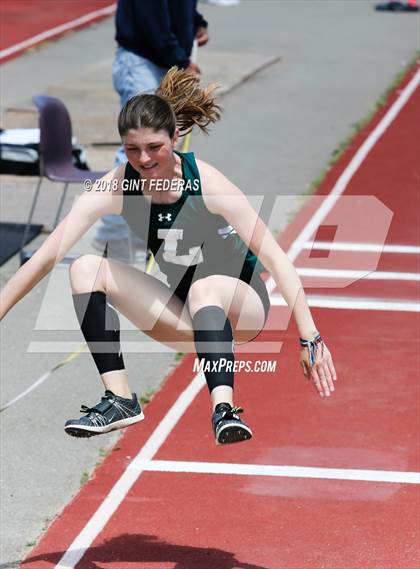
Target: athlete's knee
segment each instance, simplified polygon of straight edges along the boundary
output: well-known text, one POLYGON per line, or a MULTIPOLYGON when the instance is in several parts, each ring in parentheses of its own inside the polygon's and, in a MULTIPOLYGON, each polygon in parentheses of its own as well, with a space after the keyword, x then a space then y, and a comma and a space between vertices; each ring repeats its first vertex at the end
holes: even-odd
POLYGON ((71 264, 69 272, 71 285, 74 292, 83 292, 93 290, 94 285, 100 289, 102 285, 101 286, 100 272, 107 260, 100 256, 93 254, 86 254, 79 257, 71 264))
POLYGON ((188 296, 188 302, 190 314, 192 316, 201 308, 209 305, 222 307, 220 295, 218 291, 213 285, 211 277, 206 277, 196 281, 191 285, 188 296))

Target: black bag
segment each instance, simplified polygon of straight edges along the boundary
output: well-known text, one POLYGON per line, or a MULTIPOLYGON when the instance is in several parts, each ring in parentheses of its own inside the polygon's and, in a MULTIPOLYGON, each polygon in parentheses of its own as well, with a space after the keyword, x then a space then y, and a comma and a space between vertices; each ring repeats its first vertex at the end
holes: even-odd
MULTIPOLYGON (((39 176, 39 129, 0 129, 0 174, 8 174, 30 176, 39 176)), ((73 136, 73 148, 72 152, 74 165, 81 170, 89 170, 84 149, 79 145, 73 136)))

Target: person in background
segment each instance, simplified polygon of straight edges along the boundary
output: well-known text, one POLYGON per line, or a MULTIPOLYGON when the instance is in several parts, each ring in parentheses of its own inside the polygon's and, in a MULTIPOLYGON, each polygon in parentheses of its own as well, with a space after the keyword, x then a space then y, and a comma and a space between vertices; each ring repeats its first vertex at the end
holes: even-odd
POLYGON ((120 342, 119 312, 150 337, 167 346, 195 351, 206 379, 212 411, 211 423, 216 444, 236 443, 253 438, 252 430, 238 415, 244 410, 234 404, 235 345, 251 342, 264 327, 270 309, 270 299, 261 274, 265 270, 270 273, 292 313, 300 336, 296 346, 300 348, 299 361, 305 376, 312 380, 321 398, 333 395, 337 376, 331 355, 315 324, 297 271, 243 193, 218 170, 189 153, 175 151, 178 138, 196 126, 204 132, 222 116, 213 85, 202 88, 198 76, 173 67, 165 76, 156 94, 145 94, 131 98, 118 115, 118 129, 129 161, 106 174, 89 192, 79 197, 68 214, 31 258, 10 279, 0 293, 0 319, 42 279, 103 213, 121 214, 136 234, 147 240, 162 271, 167 276, 167 284, 135 267, 96 255, 83 255, 72 262, 70 277, 75 312, 105 389, 100 402, 92 407, 81 406, 83 417, 67 420, 64 427, 67 434, 76 437, 91 437, 129 426, 143 420, 144 415, 136 394, 131 391, 120 342), (169 183, 168 191, 159 191, 162 182, 169 183))
POLYGON ((97 255, 83 255, 71 263, 70 276, 75 312, 105 389, 100 402, 92 407, 81 406, 82 417, 65 421, 65 432, 74 437, 90 437, 132 425, 145 418, 136 394, 131 391, 120 342, 119 312, 154 340, 172 348, 195 351, 207 382, 212 411, 211 423, 216 444, 227 444, 250 440, 253 430, 237 415, 244 410, 234 403, 235 345, 250 342, 261 332, 268 317, 270 301, 261 273, 268 270, 292 312, 299 332, 300 362, 305 376, 311 379, 321 397, 332 395, 337 377, 331 355, 316 327, 296 270, 243 193, 218 170, 187 152, 175 151, 178 137, 196 127, 206 132, 221 116, 214 85, 202 88, 196 75, 173 67, 164 77, 156 93, 132 97, 122 109, 118 119, 118 129, 129 161, 105 175, 90 192, 85 192, 74 204, 71 210, 32 257, 10 279, 0 294, 0 319, 43 278, 103 213, 121 214, 136 234, 147 240, 163 274, 167 276, 167 284, 137 268, 97 255), (162 182, 169 183, 168 191, 159 191, 162 182))
MULTIPOLYGON (((197 0, 119 0, 116 13, 116 39, 118 46, 113 65, 113 85, 119 96, 121 108, 135 95, 154 93, 169 68, 174 66, 200 75, 200 69, 191 59, 194 39, 200 47, 205 45, 209 39, 206 20, 197 11, 197 0)), ((106 246, 109 257, 128 262, 144 260, 146 244, 133 234, 122 217, 117 215, 107 215, 102 217, 92 245, 97 250, 104 251, 106 246)), ((127 160, 122 146, 117 151, 115 165, 125 164, 127 160)))
POLYGON ((401 12, 418 12, 419 9, 417 0, 407 0, 406 3, 398 1, 391 1, 384 3, 377 4, 374 8, 378 11, 401 12))

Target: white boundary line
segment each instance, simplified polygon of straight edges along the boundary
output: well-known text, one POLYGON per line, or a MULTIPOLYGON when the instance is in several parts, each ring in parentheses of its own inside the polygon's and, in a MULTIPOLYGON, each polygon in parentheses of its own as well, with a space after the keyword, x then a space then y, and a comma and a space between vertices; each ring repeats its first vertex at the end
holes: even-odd
POLYGON ((420 254, 420 247, 408 245, 383 245, 370 243, 334 242, 326 242, 320 241, 310 242, 310 241, 303 244, 302 249, 309 250, 329 250, 333 251, 362 252, 378 252, 385 253, 408 254, 420 254))
MULTIPOLYGON (((411 80, 380 122, 364 142, 340 176, 332 190, 292 244, 287 254, 290 260, 294 262, 298 256, 302 248, 306 242, 310 241, 311 237, 334 206, 339 198, 345 190, 348 184, 363 162, 370 151, 398 114, 418 86, 420 81, 420 71, 417 71, 411 80)), ((271 276, 266 284, 270 294, 277 285, 271 276)))
MULTIPOLYGON (((408 301, 353 297, 332 297, 307 295, 307 300, 310 307, 331 309, 410 312, 420 313, 420 301, 412 302, 408 301)), ((34 342, 29 343, 28 353, 65 353, 74 352, 81 344, 74 342, 52 341, 34 342)), ((123 342, 123 353, 158 353, 157 347, 152 350, 151 342, 123 342)), ((27 395, 49 378, 54 370, 50 370, 33 383, 30 387, 0 408, 1 413, 27 395)), ((282 346, 281 342, 256 342, 248 353, 279 353, 282 346)), ((287 305, 283 297, 278 294, 270 294, 270 300, 271 306, 277 306, 286 307, 287 305)), ((174 351, 167 347, 167 354, 174 351)), ((164 348, 161 352, 166 353, 164 348)))
POLYGON ((73 569, 82 558, 88 548, 110 519, 142 472, 142 463, 148 463, 157 452, 188 407, 205 384, 204 374, 198 374, 181 394, 134 459, 113 487, 108 495, 92 517, 67 550, 57 565, 55 569, 73 569))
POLYGON ((175 472, 205 474, 214 474, 281 477, 296 478, 325 479, 395 483, 420 484, 420 472, 393 471, 354 469, 341 469, 313 467, 247 464, 178 461, 152 460, 129 465, 130 470, 158 472, 175 472))
POLYGON ((0 412, 2 412, 16 403, 27 395, 47 380, 52 374, 54 370, 49 370, 41 376, 37 380, 21 393, 5 404, 0 408, 0 412))
MULTIPOLYGON (((151 460, 168 436, 187 408, 192 402, 204 384, 203 376, 196 376, 192 382, 180 396, 135 458, 130 466, 115 484, 108 495, 87 524, 72 543, 57 565, 55 569, 74 569, 75 565, 80 561, 91 544, 107 523, 141 473, 140 462, 146 460, 151 460)), ((414 77, 402 92, 397 100, 387 113, 384 118, 358 152, 341 176, 334 189, 335 193, 330 205, 327 198, 323 203, 320 209, 308 223, 293 244, 288 253, 293 262, 296 257, 301 244, 307 242, 315 229, 333 206, 338 195, 343 192, 348 182, 378 138, 382 135, 418 85, 420 77, 420 71, 414 77), (365 144, 370 141, 369 145, 365 144)), ((275 285, 270 288, 271 292, 275 285)))
MULTIPOLYGON (((156 342, 146 341, 121 341, 121 349, 123 353, 156 353, 173 354, 177 352, 191 353, 192 346, 191 342, 178 344, 177 349, 162 345, 156 342)), ((66 354, 74 352, 80 345, 80 341, 43 340, 45 341, 31 341, 27 349, 27 353, 61 353, 66 354)), ((263 352, 274 353, 279 353, 281 349, 281 342, 268 341, 266 342, 258 342, 258 345, 253 346, 246 352, 251 353, 259 353, 263 352)))
MULTIPOLYGON (((388 311, 415 312, 420 312, 420 302, 414 302, 398 300, 391 300, 371 298, 349 297, 338 297, 316 296, 307 295, 307 300, 310 307, 316 307, 332 309, 348 309, 388 311)), ((271 294, 270 301, 272 306, 288 306, 282 296, 277 294, 271 294)))
POLYGON ((388 272, 360 270, 325 269, 315 268, 297 267, 297 271, 299 275, 307 277, 332 278, 343 278, 375 280, 391 280, 414 281, 420 281, 420 273, 398 272, 388 272))
POLYGON ((0 61, 5 58, 13 54, 28 48, 62 33, 101 17, 111 15, 115 12, 116 4, 114 3, 101 9, 89 13, 74 20, 70 21, 29 38, 28 39, 0 51, 0 61))

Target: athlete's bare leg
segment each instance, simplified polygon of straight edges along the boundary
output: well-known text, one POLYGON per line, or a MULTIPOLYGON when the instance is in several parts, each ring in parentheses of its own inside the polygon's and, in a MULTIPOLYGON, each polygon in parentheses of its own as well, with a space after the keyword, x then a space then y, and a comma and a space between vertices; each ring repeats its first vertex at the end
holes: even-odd
MULTIPOLYGON (((170 290, 158 280, 131 266, 95 255, 84 255, 73 262, 70 271, 71 288, 74 294, 97 291, 104 292, 115 308, 131 321, 134 325, 152 338, 179 351, 194 351, 194 338, 191 318, 200 308, 210 305, 219 306, 224 309, 231 323, 234 333, 235 342, 242 343, 250 340, 260 331, 264 323, 264 309, 258 294, 247 284, 232 277, 215 275, 196 281, 191 287, 188 299, 188 308, 178 299, 172 295, 170 290)), ((126 370, 116 370, 101 375, 105 388, 123 397, 129 396, 130 392, 126 370)), ((231 402, 232 398, 232 389, 225 386, 214 388, 212 395, 213 404, 223 401, 231 402)))
MULTIPOLYGON (((235 343, 244 343, 254 338, 263 327, 265 319, 264 307, 260 298, 254 289, 244 282, 229 276, 219 275, 213 275, 197 281, 192 285, 188 298, 189 308, 191 318, 199 310, 204 307, 210 305, 218 306, 224 310, 231 324, 234 334, 235 343)), ((227 402, 233 406, 233 389, 229 386, 216 386, 211 393, 211 398, 213 409, 221 402, 227 402)))
MULTIPOLYGON (((171 296, 170 289, 158 280, 131 266, 126 265, 115 260, 109 260, 99 256, 89 254, 78 258, 72 264, 70 270, 70 280, 73 294, 100 291, 105 293, 108 299, 116 309, 129 319, 136 327, 155 339, 180 351, 185 351, 185 342, 191 347, 194 341, 190 316, 183 311, 183 306, 180 300, 171 296)), ((122 397, 132 397, 128 382, 127 371, 123 369, 108 372, 101 375, 104 386, 122 397)))

